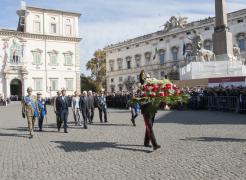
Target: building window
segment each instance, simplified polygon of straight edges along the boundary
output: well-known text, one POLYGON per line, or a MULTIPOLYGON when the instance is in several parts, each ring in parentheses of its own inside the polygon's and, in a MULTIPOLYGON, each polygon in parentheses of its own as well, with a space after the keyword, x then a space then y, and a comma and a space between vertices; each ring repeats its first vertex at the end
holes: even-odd
POLYGON ((136 66, 138 69, 141 65, 141 55, 137 54, 139 55, 135 55, 136 66))
POLYGON ((111 78, 111 83, 114 83, 114 78, 111 78))
POLYGON ((245 39, 239 39, 238 42, 240 50, 243 51, 245 50, 245 39))
POLYGON ((239 23, 243 23, 244 22, 243 19, 238 19, 237 22, 239 23))
POLYGON ((63 65, 68 66, 72 66, 73 65, 72 56, 72 52, 69 51, 69 52, 64 53, 64 58, 65 62, 64 60, 65 64, 63 65))
POLYGON ((149 65, 150 64, 151 56, 151 52, 145 52, 144 56, 145 56, 146 65, 149 65))
POLYGON ((69 36, 72 35, 72 28, 70 19, 68 19, 66 20, 65 29, 65 34, 69 36))
POLYGON ((239 47, 241 51, 245 51, 246 50, 245 45, 245 41, 246 41, 245 37, 246 37, 245 33, 239 33, 237 36, 238 47, 239 47))
POLYGON ((129 59, 127 62, 127 68, 130 69, 131 69, 131 61, 129 59))
POLYGON ((165 60, 165 50, 161 49, 160 51, 159 49, 159 54, 160 64, 164 64, 165 60))
POLYGON ((41 25, 40 22, 36 22, 38 21, 34 22, 34 32, 36 33, 40 33, 41 29, 41 25))
POLYGON ((137 74, 137 80, 141 79, 140 78, 139 74, 138 76, 137 74))
POLYGON ((126 56, 127 68, 127 69, 131 69, 131 57, 129 55, 127 58, 126 56))
POLYGON ((123 65, 122 67, 123 63, 123 59, 120 58, 117 60, 118 64, 118 69, 121 70, 123 69, 123 65))
POLYGON ((57 66, 58 64, 57 58, 58 54, 58 52, 54 50, 50 52, 48 52, 50 59, 49 65, 52 66, 57 66))
POLYGON ((178 59, 178 48, 177 47, 173 47, 172 50, 172 56, 174 61, 177 61, 178 59))
POLYGON ((53 91, 57 91, 58 89, 58 79, 50 79, 50 89, 53 91))
POLYGON ((42 83, 42 78, 35 78, 34 81, 34 90, 37 91, 41 91, 43 86, 42 83))
POLYGON ((55 23, 51 23, 51 32, 52 34, 56 34, 56 24, 55 23))
POLYGON ((114 71, 114 60, 111 60, 109 61, 110 71, 114 71))
POLYGON ((51 17, 50 23, 51 21, 50 26, 50 33, 55 34, 57 33, 57 25, 56 18, 55 17, 51 17))
POLYGON ((33 23, 34 27, 34 32, 36 33, 40 33, 41 31, 41 27, 40 16, 38 15, 36 15, 35 14, 33 23))
POLYGON ((119 82, 122 82, 123 80, 123 78, 121 77, 119 77, 119 82))
POLYGON ((208 50, 212 50, 212 41, 210 40, 205 40, 204 43, 204 49, 208 50))
POLYGON ((41 53, 37 51, 35 52, 33 52, 33 65, 41 65, 42 64, 41 61, 41 53))
POLYGON ((73 91, 73 79, 65 79, 66 83, 66 90, 71 91, 73 91))
POLYGON ((165 75, 164 71, 161 71, 160 74, 161 77, 164 77, 165 75))

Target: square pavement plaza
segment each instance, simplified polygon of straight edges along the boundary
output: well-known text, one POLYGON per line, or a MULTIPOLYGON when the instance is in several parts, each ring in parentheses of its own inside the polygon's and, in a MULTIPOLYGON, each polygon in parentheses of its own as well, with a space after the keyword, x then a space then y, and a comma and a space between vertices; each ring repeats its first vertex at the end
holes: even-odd
POLYGON ((136 121, 137 127, 132 127, 130 120, 130 112, 126 110, 109 109, 109 123, 100 125, 98 117, 98 110, 96 109, 94 123, 86 131, 81 127, 75 127, 73 123, 72 113, 70 111, 69 120, 69 133, 66 134, 62 132, 58 133, 55 127, 55 117, 51 107, 48 108, 48 123, 45 125, 44 132, 36 132, 33 139, 28 139, 28 132, 26 131, 27 121, 21 117, 21 108, 20 103, 13 102, 7 107, 0 107, 0 180, 27 180, 31 179, 40 180, 46 179, 51 180, 65 180, 70 179, 77 180, 99 180, 103 179, 108 180, 136 180, 145 179, 176 180, 241 180, 246 179, 246 116, 241 114, 206 111, 178 111, 158 112, 154 126, 156 137, 162 148, 153 152, 151 148, 143 147, 143 138, 145 130, 143 120, 140 115, 136 121))

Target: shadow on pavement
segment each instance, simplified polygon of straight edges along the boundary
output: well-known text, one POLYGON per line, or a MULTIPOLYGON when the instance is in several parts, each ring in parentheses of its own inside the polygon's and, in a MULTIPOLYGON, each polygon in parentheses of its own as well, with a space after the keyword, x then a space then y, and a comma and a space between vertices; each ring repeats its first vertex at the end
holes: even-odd
MULTIPOLYGON (((153 152, 150 150, 146 150, 142 149, 130 148, 134 146, 138 147, 140 145, 127 145, 119 144, 111 142, 80 142, 62 141, 50 141, 59 144, 58 148, 60 148, 64 150, 66 152, 70 152, 77 151, 82 152, 91 151, 102 150, 108 148, 118 149, 131 151, 140 152, 149 153, 153 152)), ((143 147, 142 145, 141 147, 143 147)))
POLYGON ((105 123, 95 123, 89 125, 93 126, 132 126, 132 124, 130 124, 132 122, 129 121, 129 124, 117 124, 105 123))
POLYGON ((156 123, 173 123, 189 125, 191 124, 195 125, 208 124, 246 124, 246 119, 244 115, 232 113, 219 112, 211 111, 169 111, 171 112, 166 112, 165 114, 160 116, 156 118, 156 123))
POLYGON ((246 142, 246 139, 230 138, 213 137, 212 137, 188 137, 190 138, 181 139, 179 140, 188 141, 194 141, 209 142, 246 142))
POLYGON ((25 134, 21 134, 9 133, 0 133, 0 137, 16 137, 29 138, 29 135, 25 134))

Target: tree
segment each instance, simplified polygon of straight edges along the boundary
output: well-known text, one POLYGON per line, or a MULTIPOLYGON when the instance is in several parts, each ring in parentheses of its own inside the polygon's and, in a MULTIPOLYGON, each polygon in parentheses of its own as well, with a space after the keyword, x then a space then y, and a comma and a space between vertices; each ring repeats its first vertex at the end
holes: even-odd
POLYGON ((86 65, 87 69, 91 71, 91 76, 94 86, 95 84, 96 90, 96 91, 100 91, 102 88, 106 89, 106 52, 103 50, 98 50, 94 53, 94 57, 90 60, 88 61, 86 65))
POLYGON ((84 91, 93 90, 91 91, 96 91, 96 87, 91 77, 89 76, 87 76, 83 74, 82 73, 80 77, 81 85, 81 92, 84 91))

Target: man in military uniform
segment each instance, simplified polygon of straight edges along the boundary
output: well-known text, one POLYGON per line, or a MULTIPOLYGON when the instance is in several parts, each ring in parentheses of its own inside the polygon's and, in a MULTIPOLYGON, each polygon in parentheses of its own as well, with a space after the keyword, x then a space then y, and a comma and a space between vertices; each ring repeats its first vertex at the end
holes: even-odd
POLYGON ((30 138, 33 138, 33 134, 34 128, 35 120, 39 115, 37 107, 37 99, 36 97, 32 95, 32 89, 30 86, 27 90, 28 95, 23 98, 22 103, 22 115, 25 119, 26 116, 28 123, 28 127, 30 134, 30 138))

